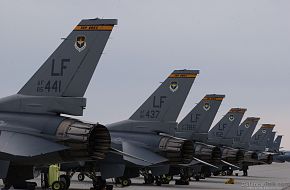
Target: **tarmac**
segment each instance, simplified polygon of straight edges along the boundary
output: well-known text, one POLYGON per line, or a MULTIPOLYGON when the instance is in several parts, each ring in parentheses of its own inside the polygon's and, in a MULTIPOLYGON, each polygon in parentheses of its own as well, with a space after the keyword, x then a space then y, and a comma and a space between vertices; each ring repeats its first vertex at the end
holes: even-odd
MULTIPOLYGON (((141 178, 132 179, 132 185, 129 187, 120 187, 114 186, 114 189, 122 190, 164 190, 168 189, 173 190, 219 190, 221 189, 238 190, 290 190, 290 163, 274 163, 270 165, 264 165, 254 166, 250 167, 248 172, 249 176, 246 177, 242 176, 242 172, 238 171, 234 171, 234 174, 238 172, 238 176, 215 176, 198 181, 191 181, 189 185, 185 186, 179 185, 174 185, 174 180, 169 184, 160 186, 150 185, 143 185, 143 179, 141 178), (229 178, 233 178, 235 183, 233 184, 224 184, 229 178)), ((76 174, 72 179, 72 183, 70 189, 76 190, 89 189, 92 187, 91 181, 87 178, 82 182, 77 181, 76 174)), ((40 179, 39 178, 32 180, 40 184, 40 179)), ((107 180, 109 184, 113 180, 107 180)), ((2 182, 0 182, 0 187, 2 187, 2 182)), ((37 189, 41 189, 39 186, 37 189)))

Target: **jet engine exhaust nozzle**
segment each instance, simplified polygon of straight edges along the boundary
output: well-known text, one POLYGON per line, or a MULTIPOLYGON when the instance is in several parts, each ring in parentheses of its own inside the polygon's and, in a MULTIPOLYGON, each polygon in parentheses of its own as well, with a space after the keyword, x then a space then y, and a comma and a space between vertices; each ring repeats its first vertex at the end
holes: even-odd
POLYGON ((165 157, 169 159, 170 164, 187 164, 191 162, 193 158, 194 154, 193 142, 192 144, 192 142, 188 140, 171 137, 162 137, 159 144, 159 150, 163 152, 165 157))
POLYGON ((60 156, 67 158, 85 159, 89 160, 94 159, 104 159, 109 151, 111 144, 111 139, 110 134, 106 127, 100 124, 94 124, 86 123, 76 120, 68 119, 63 121, 60 125, 57 130, 57 137, 64 139, 62 144, 66 146, 71 147, 70 149, 64 151, 64 153, 60 156))

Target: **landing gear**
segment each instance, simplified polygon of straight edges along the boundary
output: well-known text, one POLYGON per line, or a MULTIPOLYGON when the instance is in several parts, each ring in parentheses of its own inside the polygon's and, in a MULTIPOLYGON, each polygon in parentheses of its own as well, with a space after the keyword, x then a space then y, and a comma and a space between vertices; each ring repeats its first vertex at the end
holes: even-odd
POLYGON ((162 184, 161 177, 157 176, 155 178, 155 183, 157 186, 161 186, 162 184))
POLYGON ((247 165, 244 165, 242 166, 243 176, 248 176, 248 166, 247 165))
POLYGON ((78 181, 81 181, 79 182, 84 181, 85 177, 84 173, 79 173, 77 177, 78 177, 78 181))
POLYGON ((175 185, 189 185, 189 178, 181 178, 175 181, 175 185))
POLYGON ((230 169, 226 171, 226 175, 228 176, 232 176, 233 174, 233 170, 230 169))
POLYGON ((190 178, 192 175, 192 170, 188 168, 182 168, 180 171, 180 179, 175 181, 175 184, 178 185, 189 185, 190 178))
POLYGON ((64 183, 65 185, 65 186, 64 190, 68 190, 70 186, 71 180, 69 175, 61 175, 60 177, 60 181, 64 183))
POLYGON ((170 182, 173 178, 173 176, 169 175, 163 175, 162 174, 161 179, 162 184, 169 184, 170 182))
POLYGON ((115 178, 116 185, 117 184, 123 185, 121 186, 123 187, 127 187, 131 185, 131 183, 132 183, 130 178, 124 177, 117 177, 119 178, 115 178))

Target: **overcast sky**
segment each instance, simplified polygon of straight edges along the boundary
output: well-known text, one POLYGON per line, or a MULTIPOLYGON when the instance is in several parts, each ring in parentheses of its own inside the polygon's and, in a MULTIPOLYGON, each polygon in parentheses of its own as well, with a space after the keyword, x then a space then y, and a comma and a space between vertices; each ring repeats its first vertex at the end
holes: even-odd
POLYGON ((227 95, 216 117, 215 123, 232 107, 243 107, 249 109, 244 116, 256 116, 261 117, 259 126, 263 123, 272 123, 276 124, 275 130, 284 135, 282 145, 290 150, 290 132, 289 127, 290 115, 290 21, 290 0, 184 0, 180 1, 172 0, 146 0, 142 1, 130 0, 106 0, 102 1, 92 0, 83 1, 75 0, 64 1, 56 0, 44 1, 34 0, 0 0, 0 7, 1 40, 0 49, 1 64, 0 75, 1 97, 16 93, 55 49, 61 42, 61 38, 66 37, 82 18, 117 18, 119 22, 118 26, 114 29, 85 96, 88 98, 84 119, 105 124, 127 119, 147 98, 174 69, 200 69, 200 75, 196 80, 178 119, 180 121, 206 93, 218 93, 227 95))

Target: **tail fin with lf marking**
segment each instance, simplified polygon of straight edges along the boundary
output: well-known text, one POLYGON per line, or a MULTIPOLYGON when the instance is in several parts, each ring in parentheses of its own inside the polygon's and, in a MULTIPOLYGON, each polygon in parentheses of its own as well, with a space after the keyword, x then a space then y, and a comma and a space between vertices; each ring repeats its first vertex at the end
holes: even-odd
POLYGON ((209 94, 204 97, 185 117, 178 125, 178 127, 175 136, 193 140, 205 142, 207 138, 209 129, 215 117, 223 99, 224 99, 225 95, 223 95, 209 94))
POLYGON ((63 113, 75 115, 81 115, 86 102, 83 97, 109 37, 114 25, 118 24, 116 19, 87 19, 80 22, 69 35, 31 78, 21 89, 17 95, 9 97, 0 103, 1 110, 12 111, 40 113, 63 113), (4 103, 8 101, 11 106, 16 104, 15 108, 4 103))
POLYGON ((223 140, 224 136, 233 128, 239 125, 246 110, 247 109, 241 108, 232 108, 209 132, 208 137, 210 142, 214 144, 221 144, 225 145, 232 144, 232 138, 230 142, 223 140))
POLYGON ((253 135, 250 141, 250 150, 259 151, 265 151, 267 141, 271 134, 275 125, 273 124, 263 124, 259 130, 253 135))
POLYGON ((200 72, 197 70, 175 70, 159 87, 137 110, 129 119, 131 120, 146 121, 153 121, 168 122, 173 121, 175 122, 181 110, 187 96, 196 77, 200 72))
POLYGON ((247 149, 249 146, 249 142, 254 131, 257 125, 260 118, 254 117, 247 117, 242 124, 237 127, 236 134, 234 137, 233 147, 236 148, 240 148, 247 149))
POLYGON ((273 143, 273 151, 275 152, 279 152, 280 147, 282 138, 282 135, 278 135, 273 143))

